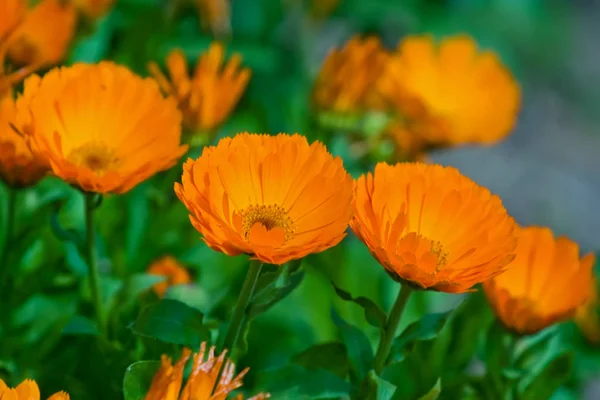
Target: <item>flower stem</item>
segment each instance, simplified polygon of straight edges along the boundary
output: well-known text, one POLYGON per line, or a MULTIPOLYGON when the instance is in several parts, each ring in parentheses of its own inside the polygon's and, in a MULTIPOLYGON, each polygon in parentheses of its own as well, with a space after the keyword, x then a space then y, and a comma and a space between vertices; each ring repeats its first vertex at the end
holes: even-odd
POLYGON ((0 254, 0 286, 3 286, 9 274, 7 262, 8 256, 13 238, 12 239, 16 212, 16 205, 17 191, 9 186, 8 188, 7 209, 7 220, 5 230, 4 242, 2 250, 0 254))
POLYGON ((228 349, 232 352, 234 351, 245 317, 246 309, 254 291, 254 289, 262 268, 262 262, 253 259, 250 263, 248 271, 239 296, 235 305, 223 344, 223 349, 228 349))
POLYGON ((105 328, 100 293, 100 284, 95 243, 94 226, 94 209, 96 208, 96 204, 93 193, 85 193, 85 210, 86 230, 85 243, 86 255, 89 271, 89 276, 90 290, 96 319, 100 332, 104 332, 105 328))
POLYGON ((406 284, 402 284, 397 298, 387 319, 375 357, 373 369, 379 375, 383 369, 394 339, 400 321, 409 298, 412 292, 410 286, 406 284))

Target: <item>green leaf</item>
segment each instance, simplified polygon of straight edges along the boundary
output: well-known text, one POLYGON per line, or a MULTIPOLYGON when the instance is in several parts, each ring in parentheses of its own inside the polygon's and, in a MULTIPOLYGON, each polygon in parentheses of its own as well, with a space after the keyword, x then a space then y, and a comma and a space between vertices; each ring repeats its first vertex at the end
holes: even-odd
POLYGON ((265 370, 258 374, 258 386, 267 388, 271 394, 273 399, 341 399, 348 398, 351 391, 351 385, 343 379, 325 370, 320 369, 308 370, 298 365, 291 364, 281 368, 265 370))
POLYGON ((246 311, 247 315, 251 318, 266 311, 278 302, 286 297, 302 282, 304 275, 303 270, 284 278, 280 277, 270 289, 266 290, 259 297, 254 299, 246 311))
POLYGON ((344 379, 347 375, 349 367, 348 353, 344 344, 340 342, 330 342, 326 343, 317 344, 297 354, 292 358, 292 362, 302 366, 307 369, 322 369, 327 370, 344 379))
POLYGON ((363 391, 359 397, 368 400, 391 400, 393 397, 397 387, 393 384, 377 376, 372 369, 368 374, 365 384, 361 390, 363 391))
POLYGON ((125 246, 127 259, 129 263, 133 263, 138 257, 139 250, 144 240, 144 236, 148 231, 148 225, 150 218, 149 203, 147 193, 147 183, 143 183, 132 190, 127 197, 128 219, 126 235, 126 242, 125 246))
POLYGON ((549 399, 552 395, 563 383, 567 381, 571 373, 573 366, 573 354, 570 352, 566 352, 557 356, 547 363, 543 369, 537 373, 532 375, 529 379, 524 379, 519 382, 518 389, 518 398, 523 400, 532 399, 540 400, 549 399))
POLYGON ((485 345, 485 357, 486 369, 488 377, 491 381, 491 386, 495 389, 497 393, 504 393, 504 383, 501 374, 502 368, 509 365, 511 354, 509 354, 505 341, 507 334, 504 328, 500 322, 497 319, 491 326, 486 336, 485 345))
POLYGON ((343 341, 346 346, 351 363, 359 378, 362 379, 366 376, 371 367, 374 358, 373 349, 369 340, 363 331, 354 326, 347 323, 333 310, 331 312, 332 319, 335 324, 340 330, 343 341))
POLYGON ((193 348, 198 348, 201 342, 209 339, 210 333, 208 329, 203 325, 203 314, 197 310, 181 302, 170 299, 164 299, 159 302, 146 307, 140 313, 136 321, 130 325, 130 329, 136 334, 141 336, 153 338, 164 342, 184 345, 193 348))
POLYGON ((342 300, 352 302, 363 308, 366 320, 373 326, 380 329, 383 329, 386 323, 386 315, 382 309, 370 299, 362 296, 354 298, 351 294, 338 287, 332 280, 331 282, 336 293, 342 300))
POLYGON ((423 396, 418 399, 420 400, 436 400, 439 396, 441 393, 441 380, 439 377, 432 389, 427 393, 423 396))
POLYGON ((398 361, 402 358, 401 356, 405 349, 418 341, 426 341, 434 339, 444 326, 451 312, 446 312, 444 313, 434 313, 425 315, 417 321, 409 325, 399 336, 394 339, 391 353, 393 356, 392 361, 398 361))
POLYGON ((62 333, 66 335, 90 335, 95 336, 99 334, 98 328, 96 323, 88 318, 78 315, 74 315, 65 327, 62 333))
POLYGON ((176 285, 168 288, 167 292, 165 294, 164 298, 180 301, 189 306, 202 311, 207 312, 211 308, 216 296, 212 296, 202 287, 198 285, 176 285))
POLYGON ((159 361, 140 361, 130 365, 126 370, 123 382, 123 392, 125 400, 143 400, 145 397, 154 376, 158 370, 161 364, 159 361))

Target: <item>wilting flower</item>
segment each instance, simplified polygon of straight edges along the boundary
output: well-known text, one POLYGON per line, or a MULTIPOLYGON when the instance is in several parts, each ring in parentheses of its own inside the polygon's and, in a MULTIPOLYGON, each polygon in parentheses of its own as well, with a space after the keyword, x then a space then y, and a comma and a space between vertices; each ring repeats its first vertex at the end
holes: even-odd
POLYGON ((242 60, 241 55, 235 53, 229 61, 225 63, 223 46, 216 42, 210 45, 209 51, 200 55, 193 76, 190 76, 185 55, 181 50, 175 50, 170 53, 167 59, 167 67, 170 78, 165 77, 154 62, 149 65, 150 71, 165 92, 177 99, 184 116, 184 123, 187 127, 198 135, 213 134, 216 128, 225 121, 241 98, 248 84, 251 74, 249 69, 240 67, 242 60))
POLYGON ((23 94, 17 100, 18 125, 35 153, 49 162, 55 175, 87 192, 108 193, 123 193, 160 171, 170 168, 186 150, 186 146, 180 146, 180 126, 181 116, 173 99, 165 99, 154 81, 138 77, 126 68, 110 62, 103 62, 95 65, 82 64, 53 69, 42 78, 36 75, 29 77, 25 82, 23 94))
MULTIPOLYGON (((29 379, 22 382, 14 389, 8 387, 4 381, 0 378, 0 399, 5 400, 40 400, 41 397, 39 388, 35 381, 29 379)), ((69 395, 64 392, 59 392, 47 398, 50 400, 69 400, 69 395)))
POLYGON ((374 86, 384 69, 388 55, 382 47, 378 38, 374 37, 363 39, 355 37, 348 41, 342 49, 335 49, 328 55, 316 80, 313 90, 313 102, 319 110, 341 114, 360 114, 369 109, 380 108, 381 104, 374 95, 374 86))
POLYGON ((228 35, 231 31, 231 9, 230 0, 195 0, 199 16, 199 19, 204 29, 209 29, 216 35, 228 35))
POLYGON ((42 160, 34 155, 26 144, 25 139, 15 132, 11 125, 16 124, 16 113, 14 101, 11 95, 7 95, 0 99, 0 180, 2 180, 12 187, 24 187, 33 185, 45 175, 49 171, 49 166, 42 160))
POLYGON ((479 52, 473 39, 467 36, 460 35, 443 40, 438 46, 430 36, 412 36, 403 40, 389 60, 382 78, 377 82, 378 91, 394 108, 405 130, 410 134, 419 136, 427 146, 457 145, 467 143, 492 144, 504 138, 514 126, 520 102, 520 92, 517 83, 495 54, 490 51, 479 52))
POLYGON ((488 299, 498 317, 506 327, 520 334, 530 334, 535 333, 551 325, 572 318, 579 307, 592 297, 592 289, 594 254, 589 254, 580 259, 578 245, 565 237, 554 238, 549 228, 529 227, 520 230, 516 256, 507 272, 483 284, 488 299))
POLYGON ((116 0, 73 0, 75 4, 81 12, 91 18, 98 18, 102 16, 107 13, 109 9, 113 6, 116 0))
POLYGON ((297 134, 291 135, 281 134, 274 136, 243 133, 231 138, 224 138, 216 146, 204 148, 202 155, 196 160, 188 160, 184 165, 182 184, 176 183, 175 190, 179 198, 189 210, 192 224, 204 237, 205 242, 213 249, 229 255, 248 254, 252 257, 271 264, 280 264, 331 248, 343 239, 352 211, 352 179, 343 167, 341 157, 334 158, 320 142, 309 145, 305 137, 297 134))
POLYGON ((170 286, 191 283, 191 278, 187 269, 174 258, 170 256, 166 256, 154 262, 148 267, 148 273, 152 275, 158 275, 167 277, 166 281, 160 282, 154 285, 153 288, 154 292, 160 297, 162 297, 170 286))
POLYGON ((359 239, 367 245, 371 253, 385 268, 393 278, 410 284, 414 287, 453 293, 465 292, 474 285, 502 273, 513 258, 516 244, 514 220, 508 215, 499 198, 461 174, 456 168, 416 163, 401 163, 391 166, 384 163, 377 163, 374 174, 369 173, 360 177, 355 184, 355 213, 350 225, 359 239))
POLYGON ((575 322, 580 329, 587 340, 592 344, 600 344, 600 302, 598 294, 598 283, 596 278, 594 278, 591 283, 592 288, 591 290, 592 294, 589 300, 577 309, 574 319, 575 322))
MULTIPOLYGON (((190 349, 184 349, 181 358, 173 365, 171 359, 164 354, 161 358, 161 367, 155 375, 145 399, 146 400, 224 400, 230 392, 242 386, 244 377, 250 368, 246 368, 235 377, 235 364, 231 361, 225 359, 227 351, 223 351, 219 356, 215 357, 215 346, 211 347, 208 353, 208 357, 205 361, 206 349, 206 342, 202 342, 199 353, 193 353, 193 366, 185 386, 182 391, 184 369, 192 353, 190 349), (224 362, 225 364, 222 372, 220 372, 224 362)), ((263 400, 269 398, 269 394, 261 393, 247 400, 263 400)), ((243 400, 243 395, 237 395, 235 400, 243 400)))

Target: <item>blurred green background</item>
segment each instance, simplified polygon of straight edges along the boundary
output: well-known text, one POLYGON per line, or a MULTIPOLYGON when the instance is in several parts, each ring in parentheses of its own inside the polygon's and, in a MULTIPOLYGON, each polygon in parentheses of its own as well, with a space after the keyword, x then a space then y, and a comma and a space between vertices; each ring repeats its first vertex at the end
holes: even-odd
MULTIPOLYGON (((404 35, 427 32, 439 36, 467 32, 483 47, 496 50, 521 83, 524 104, 514 134, 494 148, 467 147, 431 153, 431 160, 459 167, 461 171, 500 195, 521 225, 542 224, 577 241, 585 251, 600 251, 600 141, 599 128, 600 80, 600 1, 487 0, 343 0, 325 17, 310 13, 318 0, 233 0, 231 7, 231 35, 223 39, 229 52, 240 52, 253 74, 248 90, 219 135, 228 136, 240 132, 301 132, 311 139, 322 138, 334 154, 343 156, 347 168, 355 177, 366 169, 350 155, 349 142, 342 137, 323 137, 315 128, 309 100, 313 81, 327 52, 356 34, 376 34, 391 50, 404 35)), ((118 399, 124 370, 135 359, 157 359, 163 351, 176 355, 176 348, 148 340, 140 344, 124 329, 117 349, 99 344, 74 319, 80 294, 78 280, 85 279, 86 267, 74 245, 57 238, 50 223, 81 231, 83 222, 81 194, 56 179, 48 178, 20 194, 18 225, 27 229, 12 261, 20 268, 12 297, 3 303, 2 315, 10 306, 11 322, 0 325, 0 374, 15 380, 34 377, 46 393, 66 389, 74 399, 118 399)), ((217 327, 229 314, 247 267, 247 258, 220 255, 207 248, 189 222, 186 209, 175 197, 171 185, 179 174, 179 166, 140 185, 124 197, 107 196, 97 212, 100 265, 103 272, 113 276, 103 281, 106 303, 127 301, 113 322, 127 327, 139 309, 129 275, 143 273, 152 260, 171 254, 191 268, 196 284, 171 290, 166 294, 202 311, 217 327)), ((252 367, 244 387, 283 391, 300 376, 289 364, 295 355, 312 345, 344 337, 344 328, 331 319, 332 308, 349 323, 366 332, 374 345, 379 332, 367 322, 360 307, 337 298, 330 280, 355 296, 367 296, 388 311, 399 289, 351 233, 341 246, 303 260, 305 275, 297 290, 252 322, 247 353, 238 364, 252 367)), ((185 1, 119 0, 113 10, 77 39, 67 62, 114 60, 145 76, 149 60, 162 64, 170 49, 181 47, 192 62, 207 48, 214 36, 201 28, 194 4, 185 1)), ((479 340, 492 325, 492 314, 481 295, 475 293, 446 327, 446 343, 423 338, 416 346, 415 355, 396 371, 400 398, 413 399, 427 392, 442 373, 443 390, 440 399, 468 398, 451 372, 466 370, 475 375, 484 368, 488 353, 479 340)), ((541 351, 547 355, 565 346, 574 350, 573 374, 551 398, 556 399, 600 399, 600 349, 589 346, 571 323, 566 323, 541 351)), ((411 299, 403 327, 424 313, 448 311, 460 303, 463 296, 420 292, 411 299)), ((324 382, 302 376, 311 382, 305 389, 317 391, 324 382)), ((532 339, 547 344, 546 333, 532 339)), ((341 398, 334 389, 328 398, 341 398)), ((147 294, 141 304, 153 301, 147 294)))

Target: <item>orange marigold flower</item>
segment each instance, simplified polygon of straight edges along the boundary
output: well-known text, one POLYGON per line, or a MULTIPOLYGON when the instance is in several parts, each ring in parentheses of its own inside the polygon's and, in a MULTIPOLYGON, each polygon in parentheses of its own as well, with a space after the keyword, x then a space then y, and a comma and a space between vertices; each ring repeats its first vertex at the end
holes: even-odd
POLYGON ((59 62, 65 55, 69 44, 74 34, 77 20, 76 8, 69 1, 57 0, 43 0, 27 13, 25 17, 7 39, 8 55, 11 60, 20 65, 27 65, 33 70, 41 67, 59 62))
MULTIPOLYGON (((145 399, 148 400, 224 400, 230 392, 242 386, 244 377, 250 368, 245 369, 235 377, 235 364, 231 361, 225 359, 227 350, 223 351, 219 356, 215 358, 215 346, 210 347, 206 361, 206 342, 202 342, 199 353, 193 353, 193 366, 185 386, 182 391, 184 369, 192 353, 188 348, 184 349, 180 359, 173 365, 171 359, 164 354, 161 358, 161 366, 155 375, 145 399), (221 373, 221 367, 225 364, 221 373)), ((247 400, 263 400, 269 398, 269 394, 261 393, 247 400)), ((237 395, 235 400, 243 400, 243 395, 237 395)))
POLYGON ((315 82, 313 89, 313 102, 321 110, 344 114, 356 114, 372 108, 380 108, 380 104, 376 101, 373 91, 374 86, 384 69, 389 54, 383 49, 378 38, 374 37, 363 39, 357 36, 349 40, 342 49, 334 49, 327 57, 315 82))
POLYGON ((175 190, 179 198, 189 210, 192 224, 204 237, 205 242, 213 249, 229 255, 247 254, 266 263, 279 264, 330 248, 343 239, 352 211, 352 179, 343 167, 341 157, 334 158, 321 143, 315 142, 309 145, 305 137, 297 134, 292 135, 282 134, 274 136, 243 133, 231 138, 224 138, 216 146, 204 148, 202 155, 196 160, 188 160, 184 165, 182 184, 176 183, 175 190))
POLYGON ((399 163, 393 166, 383 163, 377 163, 374 174, 369 173, 360 177, 355 184, 355 213, 350 225, 359 239, 367 245, 371 253, 385 268, 392 277, 420 288, 453 293, 466 292, 474 285, 502 273, 513 258, 516 244, 514 220, 508 215, 499 197, 462 175, 456 168, 418 163, 399 163))
POLYGON ((138 77, 126 68, 110 62, 102 62, 94 65, 83 64, 53 69, 42 78, 36 75, 29 77, 25 82, 23 94, 17 100, 17 123, 34 152, 49 162, 55 175, 87 192, 106 193, 123 193, 158 172, 170 168, 186 150, 186 146, 180 146, 180 126, 181 116, 173 99, 165 99, 154 81, 138 77))
POLYGON ((577 325, 587 340, 592 344, 596 345, 600 344, 600 302, 598 292, 598 283, 596 278, 594 277, 591 283, 591 291, 592 295, 588 301, 578 308, 575 314, 574 320, 577 325))
POLYGON ((162 297, 170 286, 191 283, 191 278, 187 269, 182 265, 173 257, 169 256, 166 256, 154 262, 148 267, 148 273, 152 275, 158 275, 167 277, 167 280, 156 284, 153 287, 154 292, 160 297, 162 297))
POLYGON ((0 99, 0 179, 15 188, 31 186, 38 182, 41 178, 45 176, 49 169, 48 164, 38 157, 33 154, 27 145, 24 138, 17 134, 12 127, 16 122, 16 113, 14 101, 11 95, 7 95, 0 99))
POLYGON ((113 6, 116 0, 73 0, 75 4, 79 9, 83 13, 89 17, 96 19, 102 16, 107 13, 109 9, 113 6))
POLYGON ((26 4, 26 0, 2 0, 0 3, 0 45, 8 35, 18 24, 24 17, 27 9, 26 4))
POLYGON ((388 63, 384 74, 377 84, 379 93, 393 105, 406 129, 423 138, 432 145, 454 145, 466 143, 492 144, 504 138, 514 126, 520 103, 520 92, 517 83, 495 54, 490 51, 479 52, 473 39, 463 34, 443 40, 438 46, 430 36, 411 36, 402 41, 388 63))
MULTIPOLYGON (((40 400, 41 394, 38 386, 36 382, 29 379, 23 381, 15 388, 9 388, 4 381, 0 378, 0 399, 5 400, 40 400)), ((66 392, 59 392, 47 398, 50 400, 69 400, 70 398, 66 392)))
POLYGON ((208 30, 209 29, 216 35, 228 35, 231 31, 231 9, 230 0, 195 0, 198 12, 200 22, 203 28, 208 30))
POLYGON ((565 237, 554 238, 550 229, 538 227, 529 227, 520 230, 516 256, 507 272, 483 284, 488 299, 498 317, 506 327, 520 334, 530 334, 535 333, 551 325, 572 318, 579 307, 592 297, 592 286, 594 257, 591 253, 580 259, 578 245, 565 237))
POLYGON ((229 61, 225 62, 224 46, 217 42, 211 44, 207 52, 200 55, 193 76, 190 76, 185 55, 181 50, 175 50, 170 53, 167 59, 167 68, 169 72, 170 80, 162 74, 158 66, 154 62, 149 65, 150 71, 160 85, 164 92, 176 98, 183 113, 185 126, 199 135, 214 132, 217 127, 222 124, 239 101, 245 90, 250 79, 251 73, 249 69, 240 67, 242 60, 241 54, 234 54, 229 61))

